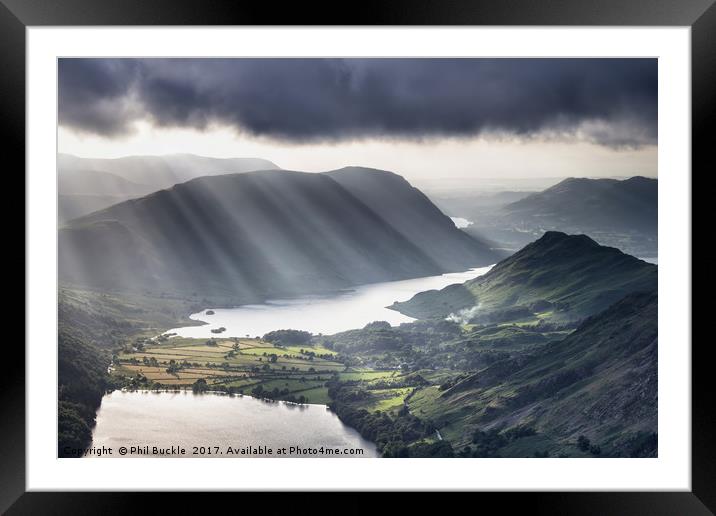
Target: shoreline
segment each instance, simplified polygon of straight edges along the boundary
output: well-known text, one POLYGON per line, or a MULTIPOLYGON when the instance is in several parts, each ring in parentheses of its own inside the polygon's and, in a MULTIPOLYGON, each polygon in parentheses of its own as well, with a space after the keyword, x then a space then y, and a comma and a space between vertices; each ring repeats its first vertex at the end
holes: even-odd
POLYGON ((193 392, 191 387, 174 389, 131 389, 124 387, 107 391, 103 397, 116 392, 131 393, 135 392, 140 393, 153 393, 157 394, 166 393, 181 393, 190 394, 198 396, 206 394, 232 397, 247 398, 267 403, 284 403, 289 405, 302 406, 307 406, 324 407, 335 414, 328 404, 308 403, 300 403, 277 399, 255 397, 248 394, 235 393, 231 393, 223 391, 209 390, 201 392, 193 392))

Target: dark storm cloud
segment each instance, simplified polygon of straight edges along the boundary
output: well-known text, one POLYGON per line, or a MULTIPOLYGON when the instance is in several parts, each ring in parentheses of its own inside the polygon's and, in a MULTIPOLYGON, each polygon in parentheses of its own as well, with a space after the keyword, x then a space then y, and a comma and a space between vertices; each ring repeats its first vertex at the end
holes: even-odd
POLYGON ((434 136, 468 136, 487 133, 528 137, 552 134, 585 139, 611 146, 653 144, 657 135, 657 61, 653 59, 144 59, 61 59, 59 67, 60 124, 74 129, 111 136, 130 131, 132 123, 143 118, 158 126, 176 126, 203 129, 212 124, 228 125, 255 135, 299 142, 348 140, 364 138, 420 138, 434 136))

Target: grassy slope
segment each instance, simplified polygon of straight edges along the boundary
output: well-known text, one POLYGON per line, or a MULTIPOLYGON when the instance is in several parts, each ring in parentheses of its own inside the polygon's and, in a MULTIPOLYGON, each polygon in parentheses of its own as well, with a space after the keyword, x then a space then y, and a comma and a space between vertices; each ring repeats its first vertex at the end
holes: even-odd
POLYGON ((131 295, 126 293, 108 292, 101 292, 61 285, 58 294, 58 318, 60 326, 63 330, 101 348, 110 349, 120 346, 138 335, 155 335, 173 327, 180 326, 198 325, 202 323, 188 319, 187 315, 201 309, 205 305, 202 299, 194 297, 173 297, 131 295))
MULTIPOLYGON (((656 432, 657 418, 656 380, 657 368, 657 302, 655 293, 641 293, 628 296, 600 314, 589 319, 567 338, 548 344, 529 355, 500 361, 466 378, 442 392, 436 387, 429 387, 415 394, 410 401, 411 411, 434 422, 445 436, 458 447, 469 444, 474 430, 501 430, 524 425, 530 425, 551 441, 550 447, 535 437, 541 451, 573 450, 577 437, 582 434, 601 446, 605 454, 628 455, 633 444, 646 434, 656 432)), ((502 451, 506 455, 525 455, 525 443, 502 451)))
POLYGON ((453 285, 439 291, 430 291, 418 294, 408 301, 394 304, 393 308, 407 315, 420 318, 441 317, 454 313, 470 318, 489 320, 501 316, 507 321, 524 319, 525 314, 517 311, 512 318, 507 311, 522 307, 537 323, 540 318, 555 321, 578 320, 604 309, 628 293, 652 289, 656 283, 657 267, 625 254, 617 249, 601 246, 585 235, 568 235, 556 232, 548 232, 544 236, 498 264, 485 275, 460 285, 453 285))

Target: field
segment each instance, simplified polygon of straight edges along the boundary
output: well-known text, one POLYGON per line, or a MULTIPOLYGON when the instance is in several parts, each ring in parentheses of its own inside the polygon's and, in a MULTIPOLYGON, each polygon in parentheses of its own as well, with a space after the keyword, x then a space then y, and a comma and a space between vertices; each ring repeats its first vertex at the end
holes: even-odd
POLYGON ((260 339, 243 339, 230 338, 196 339, 176 337, 141 340, 117 355, 114 361, 112 374, 124 380, 129 387, 169 388, 190 388, 200 379, 205 380, 208 388, 271 397, 275 399, 298 400, 309 403, 325 403, 329 401, 325 384, 334 374, 347 370, 344 365, 334 360, 333 351, 317 346, 279 346, 260 339))
POLYGON ((406 375, 396 370, 383 371, 364 368, 349 368, 335 359, 335 352, 319 345, 279 345, 257 338, 219 338, 203 339, 161 336, 153 339, 140 339, 115 356, 112 373, 130 388, 176 388, 191 389, 198 380, 204 380, 208 390, 220 390, 276 399, 321 404, 327 404, 331 401, 326 383, 333 379, 359 385, 370 394, 369 398, 357 405, 372 412, 393 412, 400 409, 413 389, 404 385, 406 375))

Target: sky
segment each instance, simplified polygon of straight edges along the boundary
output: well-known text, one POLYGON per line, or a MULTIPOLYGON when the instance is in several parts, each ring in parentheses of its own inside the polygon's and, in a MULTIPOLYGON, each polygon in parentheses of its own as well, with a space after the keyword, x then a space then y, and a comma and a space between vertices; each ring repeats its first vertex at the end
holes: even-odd
POLYGON ((395 171, 409 179, 557 177, 564 176, 657 176, 657 61, 653 59, 75 59, 59 60, 59 152, 88 157, 189 153, 218 157, 262 157, 291 170, 322 171, 358 164, 395 171))

